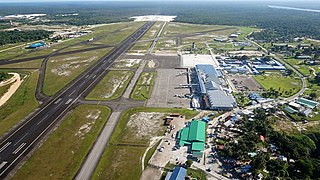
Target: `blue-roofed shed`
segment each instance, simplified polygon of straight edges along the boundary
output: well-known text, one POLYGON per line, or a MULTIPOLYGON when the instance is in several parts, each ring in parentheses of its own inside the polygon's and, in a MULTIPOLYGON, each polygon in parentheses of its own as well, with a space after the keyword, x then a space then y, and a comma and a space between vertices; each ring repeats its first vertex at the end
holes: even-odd
POLYGON ((45 46, 45 43, 43 42, 38 42, 40 43, 36 43, 29 45, 29 48, 36 48, 40 47, 45 46))
POLYGON ((187 170, 185 168, 181 167, 175 167, 172 173, 171 172, 167 174, 166 178, 164 179, 167 180, 184 180, 186 176, 187 172, 187 170))

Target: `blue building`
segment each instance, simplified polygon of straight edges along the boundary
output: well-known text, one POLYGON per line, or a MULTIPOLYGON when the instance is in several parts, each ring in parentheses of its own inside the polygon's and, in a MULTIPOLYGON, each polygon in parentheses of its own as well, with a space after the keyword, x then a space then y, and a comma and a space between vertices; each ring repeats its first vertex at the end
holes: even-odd
POLYGON ((40 43, 36 43, 29 45, 29 47, 27 48, 34 49, 40 47, 46 46, 45 45, 45 43, 43 42, 38 42, 40 43))
POLYGON ((172 172, 168 172, 166 176, 165 180, 184 180, 186 176, 187 172, 187 170, 185 168, 181 167, 175 167, 174 171, 172 172))

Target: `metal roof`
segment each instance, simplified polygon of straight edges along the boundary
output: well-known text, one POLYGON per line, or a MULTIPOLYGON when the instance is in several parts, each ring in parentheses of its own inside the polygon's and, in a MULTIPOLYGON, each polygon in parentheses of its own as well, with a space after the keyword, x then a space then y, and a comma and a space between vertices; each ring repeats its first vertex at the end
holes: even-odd
POLYGON ((318 102, 310 100, 303 98, 299 98, 296 102, 299 104, 306 106, 312 109, 316 107, 318 104, 318 102))
POLYGON ((294 109, 289 106, 285 106, 284 109, 285 111, 291 114, 295 113, 299 112, 298 111, 294 109))
POLYGON ((204 142, 192 142, 192 146, 191 150, 194 151, 204 151, 204 142))
POLYGON ((184 180, 186 175, 187 171, 185 168, 181 167, 175 167, 174 171, 173 171, 169 180, 184 180))
POLYGON ((233 97, 228 95, 223 91, 211 91, 211 90, 207 92, 210 104, 212 108, 232 108, 236 106, 236 102, 234 98, 233 97))
POLYGON ((188 139, 188 141, 194 141, 205 142, 206 127, 206 123, 202 121, 191 121, 189 128, 190 127, 188 139))

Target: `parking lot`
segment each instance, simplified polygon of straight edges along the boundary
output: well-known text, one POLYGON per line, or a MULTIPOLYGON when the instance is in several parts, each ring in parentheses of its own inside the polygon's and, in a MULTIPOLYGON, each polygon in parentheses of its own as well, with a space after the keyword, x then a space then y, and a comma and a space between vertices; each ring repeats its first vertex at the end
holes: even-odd
POLYGON ((147 106, 150 107, 176 108, 189 108, 190 106, 190 99, 184 98, 180 98, 180 97, 190 93, 190 89, 188 88, 179 88, 180 83, 181 84, 187 84, 187 76, 185 75, 181 75, 177 76, 177 75, 186 70, 180 69, 157 69, 157 76, 151 97, 147 102, 147 106))
POLYGON ((258 82, 257 82, 251 76, 233 75, 232 75, 228 77, 228 78, 233 84, 237 90, 238 91, 263 91, 263 89, 258 82))

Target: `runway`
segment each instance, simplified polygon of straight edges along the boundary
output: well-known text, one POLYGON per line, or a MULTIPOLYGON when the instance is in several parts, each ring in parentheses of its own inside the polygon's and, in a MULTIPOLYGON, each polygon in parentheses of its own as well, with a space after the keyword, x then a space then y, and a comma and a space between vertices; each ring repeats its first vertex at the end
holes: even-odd
POLYGON ((80 75, 44 105, 22 124, 3 138, 0 144, 0 179, 5 178, 12 169, 32 150, 46 133, 69 111, 75 106, 79 99, 84 98, 106 74, 112 64, 120 55, 128 50, 132 46, 134 42, 140 39, 150 28, 155 22, 147 22, 135 32, 92 66, 85 72, 80 75))

